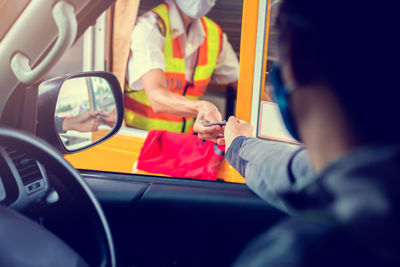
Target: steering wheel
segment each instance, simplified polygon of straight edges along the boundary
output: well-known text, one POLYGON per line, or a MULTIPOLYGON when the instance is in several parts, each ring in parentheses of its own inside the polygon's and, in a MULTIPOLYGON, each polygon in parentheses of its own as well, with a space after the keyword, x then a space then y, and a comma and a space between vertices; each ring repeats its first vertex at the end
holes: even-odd
MULTIPOLYGON (((48 177, 50 183, 60 195, 64 194, 68 197, 79 203, 79 209, 83 210, 89 219, 89 225, 96 233, 93 237, 93 241, 96 245, 96 251, 94 257, 96 262, 89 262, 91 266, 116 266, 116 262, 114 248, 110 229, 100 204, 86 183, 79 174, 57 151, 44 141, 26 132, 6 127, 0 127, 0 145, 6 145, 17 149, 45 165, 54 175, 48 177)), ((0 266, 88 266, 84 259, 58 237, 48 231, 43 227, 10 209, 0 206, 0 266)))

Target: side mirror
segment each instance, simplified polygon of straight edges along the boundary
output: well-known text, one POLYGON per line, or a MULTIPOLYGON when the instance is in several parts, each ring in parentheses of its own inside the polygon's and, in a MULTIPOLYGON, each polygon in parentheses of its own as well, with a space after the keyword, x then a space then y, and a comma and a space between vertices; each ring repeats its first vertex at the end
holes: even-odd
POLYGON ((43 82, 39 87, 38 116, 38 122, 36 132, 38 136, 44 139, 57 148, 64 154, 77 152, 95 145, 113 136, 120 128, 122 124, 124 110, 122 93, 118 80, 112 73, 104 72, 87 72, 59 77, 43 82))

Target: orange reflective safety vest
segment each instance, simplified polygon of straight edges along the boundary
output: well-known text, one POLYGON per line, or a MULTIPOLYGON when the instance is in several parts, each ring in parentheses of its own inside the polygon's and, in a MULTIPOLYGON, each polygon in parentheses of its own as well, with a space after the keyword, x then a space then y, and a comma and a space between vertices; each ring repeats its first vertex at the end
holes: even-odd
MULTIPOLYGON (((197 62, 193 74, 192 84, 187 82, 185 76, 185 68, 184 53, 182 49, 178 38, 172 38, 168 8, 167 4, 163 3, 151 10, 158 16, 157 25, 161 32, 165 37, 165 41, 163 49, 165 60, 165 74, 169 91, 185 96, 191 99, 197 99, 203 95, 210 80, 216 66, 222 43, 222 29, 214 22, 205 16, 200 19, 205 33, 205 37, 203 42, 197 51, 197 62)), ((194 122, 194 118, 187 118, 165 113, 154 113, 144 89, 133 92, 126 83, 125 90, 125 121, 128 126, 146 130, 158 129, 176 132, 187 132, 191 130, 194 122)))

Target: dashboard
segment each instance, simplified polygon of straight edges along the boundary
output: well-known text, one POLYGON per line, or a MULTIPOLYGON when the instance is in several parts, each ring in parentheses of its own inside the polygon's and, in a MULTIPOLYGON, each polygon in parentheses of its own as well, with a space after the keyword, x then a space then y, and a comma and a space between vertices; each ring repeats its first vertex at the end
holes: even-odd
POLYGON ((40 203, 47 194, 50 188, 46 172, 44 166, 26 154, 20 152, 15 148, 8 146, 0 146, 0 204, 10 207, 17 210, 21 210, 35 203, 40 203))

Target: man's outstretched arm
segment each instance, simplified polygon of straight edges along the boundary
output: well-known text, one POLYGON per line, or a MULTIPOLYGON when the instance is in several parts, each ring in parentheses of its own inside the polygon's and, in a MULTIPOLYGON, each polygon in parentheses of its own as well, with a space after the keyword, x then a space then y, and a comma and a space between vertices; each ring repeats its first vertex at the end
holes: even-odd
POLYGON ((282 200, 281 196, 289 192, 297 191, 305 185, 309 183, 313 177, 313 173, 306 149, 303 146, 273 141, 268 141, 250 137, 252 129, 250 125, 245 122, 230 118, 225 129, 225 140, 227 147, 226 156, 226 160, 244 177, 249 188, 266 201, 280 209, 287 210, 282 200))

